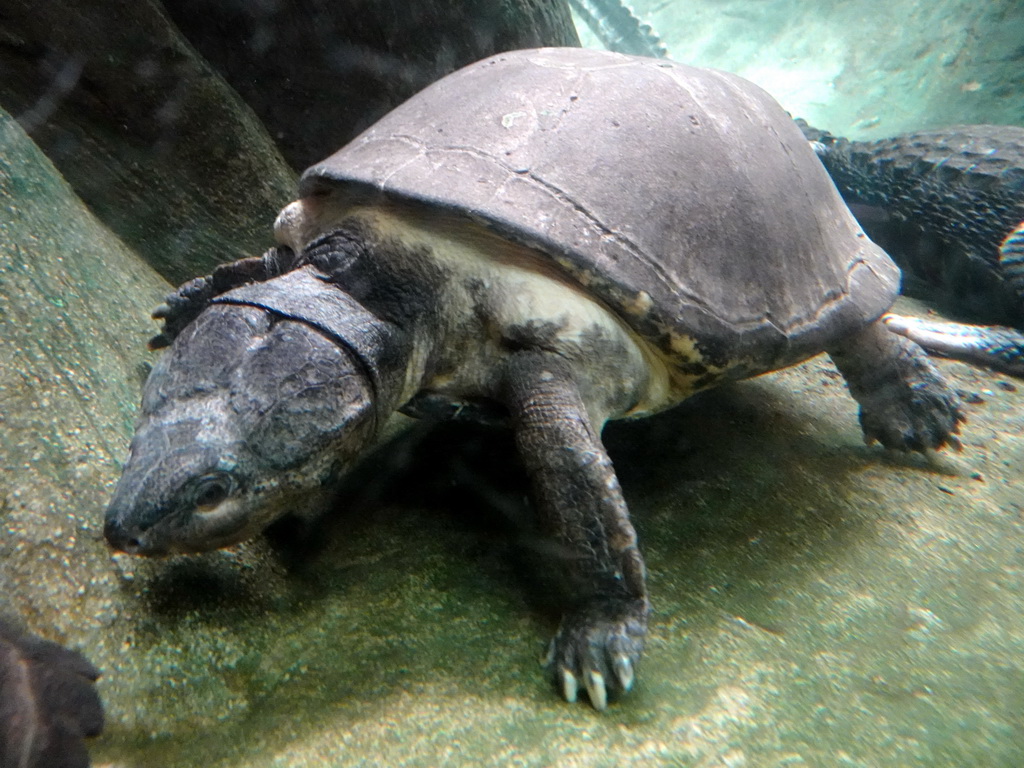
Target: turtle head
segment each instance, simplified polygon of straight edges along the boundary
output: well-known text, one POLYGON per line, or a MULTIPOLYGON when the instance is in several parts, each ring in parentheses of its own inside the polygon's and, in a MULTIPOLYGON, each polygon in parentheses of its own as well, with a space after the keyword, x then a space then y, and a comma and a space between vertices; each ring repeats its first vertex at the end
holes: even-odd
POLYGON ((375 391, 364 364, 351 351, 312 326, 252 306, 217 304, 208 307, 175 341, 153 369, 143 392, 142 413, 123 473, 106 513, 105 536, 114 549, 145 555, 203 551, 233 544, 252 536, 281 515, 327 502, 336 482, 375 438, 375 391))

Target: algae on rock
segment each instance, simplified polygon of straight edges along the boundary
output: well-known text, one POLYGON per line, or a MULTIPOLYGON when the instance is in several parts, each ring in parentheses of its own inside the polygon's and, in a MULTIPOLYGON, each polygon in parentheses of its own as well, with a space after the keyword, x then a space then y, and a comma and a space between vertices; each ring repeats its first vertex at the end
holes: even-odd
POLYGON ((120 652, 120 643, 109 630, 118 620, 120 602, 108 552, 102 540, 102 509, 132 427, 139 389, 145 370, 146 313, 169 287, 86 209, 49 162, 8 114, 0 111, 0 387, 0 520, 0 589, 7 609, 23 618, 35 633, 72 646, 105 668, 120 652))
MULTIPOLYGON (((53 166, 8 114, 0 111, 0 434, 0 590, 3 613, 18 616, 33 633, 83 652, 103 673, 99 686, 108 714, 107 741, 148 739, 144 733, 124 737, 125 726, 143 721, 157 731, 188 729, 192 711, 168 696, 167 659, 181 654, 181 648, 146 630, 152 584, 141 577, 166 572, 167 564, 140 562, 118 567, 102 537, 102 516, 126 449, 149 357, 144 344, 156 327, 146 318, 171 287, 90 213, 53 166)), ((231 601, 231 582, 260 556, 240 552, 198 558, 195 568, 216 575, 225 567, 232 572, 221 600, 231 601)), ((272 584, 272 566, 263 569, 261 584, 272 584)), ((202 716, 220 711, 216 700, 202 716)), ((198 636, 195 643, 215 642, 198 636)))

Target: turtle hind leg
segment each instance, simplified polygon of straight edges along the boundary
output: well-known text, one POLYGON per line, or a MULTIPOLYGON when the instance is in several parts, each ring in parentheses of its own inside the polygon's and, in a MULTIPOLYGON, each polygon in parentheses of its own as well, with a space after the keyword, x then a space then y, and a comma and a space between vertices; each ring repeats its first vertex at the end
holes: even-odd
POLYGON ((611 697, 630 691, 646 634, 649 610, 644 567, 622 493, 609 458, 591 421, 569 364, 556 354, 525 350, 509 357, 503 379, 502 398, 509 409, 519 453, 530 477, 535 505, 545 530, 558 542, 559 566, 566 570, 565 583, 576 586, 575 594, 568 595, 558 633, 552 641, 546 662, 549 675, 566 701, 575 701, 580 690, 585 690, 594 708, 603 710, 611 697))
POLYGON ((888 448, 919 451, 939 448, 947 444, 960 448, 956 436, 960 422, 965 420, 959 398, 928 359, 924 350, 910 339, 891 333, 880 319, 855 334, 846 337, 828 349, 828 353, 847 382, 851 393, 860 405, 860 421, 866 443, 878 442, 888 448))

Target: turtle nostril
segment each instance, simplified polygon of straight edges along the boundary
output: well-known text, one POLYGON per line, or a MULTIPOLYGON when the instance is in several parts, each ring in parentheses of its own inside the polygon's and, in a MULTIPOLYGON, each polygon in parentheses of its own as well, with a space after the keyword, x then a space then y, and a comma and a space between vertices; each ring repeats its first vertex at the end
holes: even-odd
POLYGON ((138 536, 139 530, 131 531, 127 530, 120 522, 115 519, 108 519, 104 526, 104 537, 112 548, 116 550, 131 553, 138 552, 142 547, 142 542, 138 536))

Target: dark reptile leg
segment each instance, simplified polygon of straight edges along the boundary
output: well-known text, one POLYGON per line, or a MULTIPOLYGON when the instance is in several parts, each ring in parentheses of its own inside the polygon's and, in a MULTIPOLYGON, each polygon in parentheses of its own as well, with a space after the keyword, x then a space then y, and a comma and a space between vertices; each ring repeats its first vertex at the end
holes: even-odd
POLYGON ((976 326, 943 321, 932 321, 922 318, 889 314, 883 317, 887 329, 910 339, 931 353, 972 364, 989 367, 1012 376, 1024 377, 1024 335, 1017 329, 1000 326, 976 326))
POLYGON ((151 339, 148 345, 152 351, 169 346, 181 331, 191 323, 210 303, 211 299, 233 289, 249 283, 266 281, 296 269, 300 263, 295 253, 284 245, 267 250, 261 257, 251 257, 220 265, 215 268, 211 275, 195 278, 183 284, 165 298, 165 302, 156 308, 151 315, 155 319, 162 319, 164 323, 161 333, 151 339))
POLYGON ((645 581, 645 569, 614 469, 590 420, 568 364, 556 355, 533 351, 517 353, 510 358, 504 382, 504 397, 512 415, 517 444, 533 486, 534 499, 543 523, 563 548, 564 564, 571 584, 580 586, 567 606, 547 659, 549 674, 567 701, 575 701, 580 685, 586 689, 593 707, 604 710, 609 697, 628 691, 633 684, 635 667, 642 652, 649 610, 645 581))
POLYGON ((851 394, 860 404, 860 420, 865 439, 868 443, 879 442, 887 448, 922 451, 941 447, 947 443, 959 448, 959 442, 955 436, 964 417, 959 399, 928 359, 923 349, 915 343, 886 329, 883 321, 877 321, 855 335, 844 338, 840 344, 828 350, 830 356, 848 383, 851 394))

